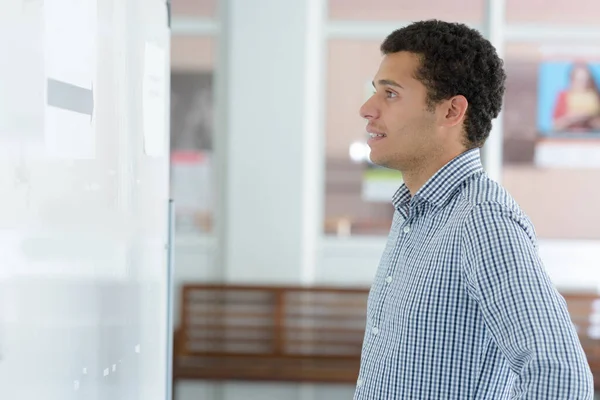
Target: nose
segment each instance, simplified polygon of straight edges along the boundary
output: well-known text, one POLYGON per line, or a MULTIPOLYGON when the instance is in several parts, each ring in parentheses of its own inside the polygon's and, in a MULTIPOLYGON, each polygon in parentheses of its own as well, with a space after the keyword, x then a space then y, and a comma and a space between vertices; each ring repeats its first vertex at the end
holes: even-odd
POLYGON ((375 96, 371 96, 361 107, 359 111, 361 117, 368 120, 374 119, 378 118, 379 114, 378 108, 375 101, 375 96))

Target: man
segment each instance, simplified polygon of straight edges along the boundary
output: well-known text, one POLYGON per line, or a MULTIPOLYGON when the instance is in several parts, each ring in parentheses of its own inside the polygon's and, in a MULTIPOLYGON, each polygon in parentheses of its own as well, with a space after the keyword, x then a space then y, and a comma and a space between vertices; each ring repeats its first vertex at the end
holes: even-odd
POLYGON ((505 82, 503 64, 492 45, 477 32, 463 25, 436 21, 416 22, 392 33, 382 44, 383 59, 374 80, 374 94, 360 109, 361 116, 367 120, 371 160, 376 164, 401 171, 405 182, 392 199, 396 209, 390 234, 370 293, 361 364, 355 395, 355 400, 447 400, 496 400, 511 399, 576 400, 593 398, 592 376, 563 299, 553 287, 538 256, 534 227, 507 192, 483 172, 479 149, 489 135, 493 120, 500 112, 505 82))

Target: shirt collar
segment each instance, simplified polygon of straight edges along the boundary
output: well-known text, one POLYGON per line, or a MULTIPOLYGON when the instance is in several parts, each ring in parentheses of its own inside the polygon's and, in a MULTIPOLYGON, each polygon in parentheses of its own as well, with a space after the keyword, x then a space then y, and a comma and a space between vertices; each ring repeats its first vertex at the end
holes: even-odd
POLYGON ((478 147, 467 151, 458 156, 449 162, 436 172, 415 195, 412 199, 409 191, 404 183, 393 196, 392 203, 398 210, 410 202, 424 200, 436 206, 442 205, 467 178, 472 175, 479 172, 483 172, 483 168, 480 157, 480 151, 478 147))

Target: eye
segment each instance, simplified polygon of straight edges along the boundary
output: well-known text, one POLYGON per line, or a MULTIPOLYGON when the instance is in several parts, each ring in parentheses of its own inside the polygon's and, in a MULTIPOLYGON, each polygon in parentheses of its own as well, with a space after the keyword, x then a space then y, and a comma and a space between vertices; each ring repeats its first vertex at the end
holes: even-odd
POLYGON ((389 90, 386 90, 386 97, 389 98, 393 98, 397 97, 397 93, 394 92, 389 90))

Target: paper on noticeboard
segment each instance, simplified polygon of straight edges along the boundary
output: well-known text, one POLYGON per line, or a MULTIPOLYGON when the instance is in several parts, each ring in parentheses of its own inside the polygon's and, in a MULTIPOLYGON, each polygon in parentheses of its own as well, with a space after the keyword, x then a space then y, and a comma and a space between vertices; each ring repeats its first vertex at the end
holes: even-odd
POLYGON ((89 159, 95 157, 95 132, 93 120, 94 110, 94 83, 96 76, 97 50, 97 0, 45 0, 44 7, 45 68, 46 81, 44 130, 47 155, 51 157, 74 159, 89 159))
POLYGON ((168 68, 165 50, 157 45, 147 41, 145 48, 144 65, 143 90, 143 113, 144 135, 144 151, 148 156, 157 157, 165 157, 167 153, 168 134, 169 130, 167 124, 168 120, 167 107, 167 72, 168 68))

